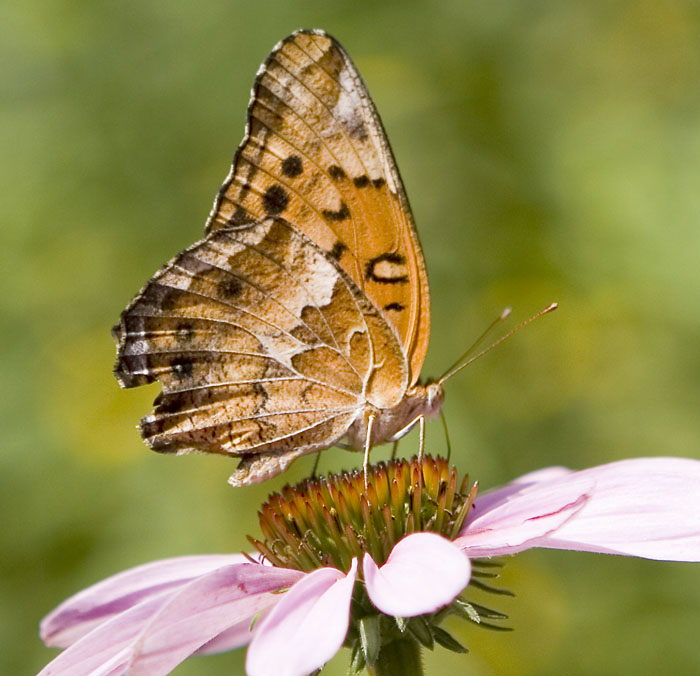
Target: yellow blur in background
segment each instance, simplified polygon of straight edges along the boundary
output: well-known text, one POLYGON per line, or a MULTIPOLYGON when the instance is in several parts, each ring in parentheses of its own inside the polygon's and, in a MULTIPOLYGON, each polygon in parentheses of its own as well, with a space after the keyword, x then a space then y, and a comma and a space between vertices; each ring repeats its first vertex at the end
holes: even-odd
MULTIPOLYGON (((256 509, 269 492, 308 474, 314 459, 302 458, 286 475, 261 486, 235 490, 225 483, 236 463, 218 457, 163 457, 146 450, 135 427, 159 388, 120 391, 111 373, 115 351, 109 332, 123 307, 160 265, 202 235, 205 218, 242 134, 249 91, 258 65, 277 41, 298 27, 322 27, 338 38, 356 61, 380 111, 415 213, 431 280, 434 327, 424 375, 441 374, 506 305, 518 321, 556 299, 561 307, 449 382, 445 406, 457 465, 487 488, 552 463, 580 468, 628 457, 658 455, 700 456, 700 12, 692 0, 681 1, 409 2, 290 0, 86 3, 30 0, 0 9, 0 97, 2 397, 0 612, 0 674, 33 674, 54 655, 36 637, 39 618, 74 591, 132 565, 175 555, 244 550, 246 533, 257 534, 256 509)), ((484 675, 699 674, 700 566, 542 550, 509 559, 502 575, 518 598, 486 601, 509 614, 515 631, 506 635, 453 626, 470 655, 453 655, 441 649, 427 656, 428 672, 484 675)), ((176 675, 242 674, 243 651, 185 662, 176 675)), ((335 449, 323 455, 322 472, 358 465, 361 458, 335 449)), ((440 424, 428 428, 428 451, 445 450, 440 424)), ((326 668, 329 676, 345 673, 349 655, 342 653, 326 668)), ((416 450, 415 435, 400 446, 405 455, 416 450)))

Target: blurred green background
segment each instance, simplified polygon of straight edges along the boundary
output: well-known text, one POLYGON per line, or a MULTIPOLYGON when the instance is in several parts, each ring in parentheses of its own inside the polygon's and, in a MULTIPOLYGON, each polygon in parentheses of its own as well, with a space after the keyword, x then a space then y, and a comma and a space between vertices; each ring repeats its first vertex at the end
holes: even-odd
MULTIPOLYGON (((557 299, 562 307, 449 382, 445 406, 458 464, 487 488, 544 465, 559 464, 580 468, 638 455, 700 456, 700 13, 697 2, 683 1, 387 1, 238 0, 85 2, 34 0, 0 7, 0 134, 2 209, 2 394, 0 626, 0 674, 33 674, 56 653, 42 647, 36 635, 39 618, 68 595, 112 573, 155 558, 246 549, 245 533, 257 534, 256 509, 270 490, 308 474, 313 460, 304 458, 284 477, 262 486, 233 491, 225 482, 235 463, 217 457, 164 458, 145 449, 135 428, 159 388, 121 392, 111 374, 114 350, 109 331, 123 307, 160 264, 197 239, 242 133, 249 90, 258 65, 277 41, 297 27, 324 27, 343 43, 359 66, 381 112, 412 202, 429 269, 433 296, 433 334, 424 374, 442 373, 505 305, 513 306, 516 321, 557 299)), ((429 654, 429 672, 481 675, 700 674, 700 566, 538 550, 509 559, 503 577, 519 596, 496 605, 511 615, 512 634, 456 629, 471 655, 429 654)), ((186 662, 174 673, 185 675, 242 674, 243 651, 186 662)), ((336 450, 325 453, 321 470, 359 465, 360 457, 336 450)), ((439 421, 428 426, 429 451, 444 450, 439 421)), ((349 656, 341 653, 323 673, 343 675, 349 656)), ((411 436, 402 451, 416 449, 411 436)))

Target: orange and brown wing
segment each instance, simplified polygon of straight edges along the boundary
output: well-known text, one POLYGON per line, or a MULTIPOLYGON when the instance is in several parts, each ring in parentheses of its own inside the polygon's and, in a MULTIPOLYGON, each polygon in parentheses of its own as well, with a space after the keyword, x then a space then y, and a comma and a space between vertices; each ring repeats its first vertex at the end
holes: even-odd
POLYGON ((322 249, 281 218, 267 218, 247 225, 216 230, 180 254, 157 273, 123 313, 115 334, 119 344, 115 375, 125 388, 159 380, 162 386, 154 413, 141 420, 142 435, 154 450, 179 453, 197 451, 244 456, 246 463, 233 478, 237 484, 259 481, 280 472, 298 455, 327 448, 344 435, 366 403, 366 382, 381 378, 384 401, 372 402, 378 405, 395 405, 405 393, 409 372, 401 349, 389 326, 343 271, 322 249))
POLYGON ((218 195, 206 228, 208 232, 268 216, 283 216, 335 259, 395 329, 410 364, 410 383, 417 381, 428 345, 430 322, 429 292, 425 266, 406 195, 387 140, 370 95, 350 57, 335 40, 323 32, 303 30, 286 38, 276 46, 258 72, 248 110, 246 136, 236 153, 231 171, 218 195))

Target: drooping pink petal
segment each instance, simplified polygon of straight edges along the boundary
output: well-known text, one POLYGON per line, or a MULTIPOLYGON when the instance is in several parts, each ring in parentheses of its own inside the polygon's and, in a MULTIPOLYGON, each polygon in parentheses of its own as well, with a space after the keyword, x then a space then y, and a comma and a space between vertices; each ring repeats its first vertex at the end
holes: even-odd
POLYGON ((700 461, 680 458, 641 458, 622 461, 567 474, 559 470, 558 479, 536 474, 529 475, 528 482, 517 482, 477 500, 477 507, 457 541, 472 556, 509 553, 532 547, 558 548, 630 555, 663 560, 700 561, 700 461), (557 493, 565 494, 568 486, 574 493, 587 485, 584 503, 558 526, 522 541, 519 547, 498 549, 499 529, 504 526, 517 530, 517 524, 507 518, 516 512, 523 517, 530 513, 530 519, 523 519, 524 526, 537 519, 549 501, 555 509, 557 493), (480 538, 490 537, 490 549, 479 552, 480 538), (482 532, 485 527, 491 530, 486 533, 482 532))
POLYGON ((468 584, 471 571, 469 559, 462 551, 446 538, 432 532, 420 532, 406 536, 396 544, 386 562, 379 568, 370 555, 366 553, 363 562, 363 574, 368 594, 373 604, 383 613, 398 617, 411 617, 435 611, 451 602, 468 584))
POLYGON ((48 647, 67 647, 102 623, 147 599, 167 595, 194 578, 223 566, 247 561, 242 555, 202 555, 178 557, 156 561, 129 569, 95 584, 67 599, 43 619, 40 626, 40 636, 48 647))
POLYGON ((531 547, 530 542, 559 528, 583 508, 593 487, 593 483, 588 478, 567 476, 541 482, 517 482, 477 498, 465 525, 460 534, 453 542, 471 557, 494 556, 513 554, 531 547))
POLYGON ((134 647, 129 666, 129 676, 161 676, 167 674, 181 662, 206 643, 232 627, 238 628, 237 636, 228 636, 230 647, 241 646, 250 640, 249 625, 256 614, 279 601, 283 596, 273 593, 283 588, 291 586, 306 575, 302 571, 264 566, 257 564, 239 564, 212 572, 193 581, 163 606, 144 629, 134 647))
POLYGON ((252 637, 251 626, 251 621, 243 621, 227 629, 201 646, 194 654, 199 655, 211 655, 229 651, 248 643, 252 637))
POLYGON ((350 571, 346 575, 334 568, 317 569, 295 584, 272 610, 257 623, 247 652, 246 669, 247 676, 305 676, 325 664, 342 646, 349 626, 350 605, 357 569, 357 562, 354 558, 350 571))
POLYGON ((270 592, 294 582, 302 573, 253 564, 236 564, 220 567, 165 593, 147 598, 131 608, 115 615, 98 626, 69 647, 41 671, 39 676, 111 676, 123 673, 135 653, 147 660, 154 656, 149 652, 143 653, 144 648, 162 647, 164 651, 153 660, 149 674, 167 673, 195 649, 227 628, 240 624, 244 621, 250 622, 256 610, 256 594, 274 602, 277 597, 270 592), (239 604, 228 604, 228 617, 225 626, 207 624, 203 627, 195 621, 185 630, 168 609, 180 610, 189 617, 205 615, 204 622, 210 619, 202 610, 208 604, 218 610, 226 601, 229 581, 233 584, 235 590, 232 595, 238 595, 239 604), (162 628, 157 620, 164 616, 173 620, 174 641, 178 647, 172 651, 169 641, 158 642, 162 628), (177 660, 165 670, 157 671, 161 663, 172 663, 176 656, 177 660), (197 605, 188 604, 193 598, 193 588, 200 590, 200 594, 195 594, 197 605), (148 630, 152 625, 155 629, 151 643, 148 630), (236 581, 241 582, 242 577, 248 584, 235 587, 236 581), (192 635, 196 636, 196 645, 192 648, 192 635))
POLYGON ((123 674, 131 654, 131 647, 143 627, 162 605, 163 597, 152 597, 111 618, 74 643, 55 658, 37 676, 113 676, 123 674))

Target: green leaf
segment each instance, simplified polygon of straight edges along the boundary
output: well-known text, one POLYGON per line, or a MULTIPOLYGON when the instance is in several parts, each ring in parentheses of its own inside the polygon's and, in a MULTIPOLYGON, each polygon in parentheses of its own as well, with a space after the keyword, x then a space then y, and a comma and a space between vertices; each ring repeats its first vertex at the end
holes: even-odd
POLYGON ((511 590, 493 587, 477 580, 472 577, 470 581, 470 586, 478 588, 484 591, 498 595, 502 595, 514 597, 515 595, 511 590))
POLYGON ((360 643, 358 642, 354 644, 351 655, 351 659, 348 671, 348 676, 356 676, 365 670, 366 665, 362 649, 360 643))
POLYGON ((493 619, 499 619, 503 620, 508 619, 508 615, 479 604, 473 603, 469 603, 472 607, 478 614, 480 618, 493 619))
POLYGON ((371 666, 375 663, 381 647, 381 632, 380 627, 379 618, 376 614, 366 616, 358 621, 358 630, 361 647, 365 663, 371 666))
POLYGON ((372 669, 374 676, 424 676, 424 670, 421 655, 421 648, 418 642, 410 638, 403 638, 383 645, 376 663, 372 669))
POLYGON ((468 652, 468 649, 456 640, 451 634, 439 627, 434 627, 433 632, 435 641, 442 646, 454 652, 460 653, 464 653, 468 652))
POLYGON ((481 618, 479 613, 472 604, 463 600, 458 598, 452 603, 450 607, 455 614, 467 620, 477 623, 481 623, 481 618))
POLYGON ((432 650, 434 646, 434 641, 431 624, 421 616, 408 619, 408 632, 420 643, 424 646, 432 650))
POLYGON ((496 625, 482 621, 479 626, 482 628, 497 631, 502 631, 504 632, 513 631, 513 627, 507 627, 499 625, 496 625))

